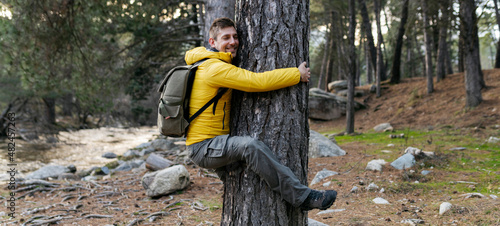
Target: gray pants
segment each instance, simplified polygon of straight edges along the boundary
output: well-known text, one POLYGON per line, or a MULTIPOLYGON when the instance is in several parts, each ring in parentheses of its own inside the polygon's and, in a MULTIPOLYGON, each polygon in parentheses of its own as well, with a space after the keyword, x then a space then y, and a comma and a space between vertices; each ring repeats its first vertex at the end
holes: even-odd
POLYGON ((222 135, 188 146, 190 153, 190 157, 194 163, 203 168, 216 169, 238 161, 244 161, 249 169, 253 171, 265 181, 273 191, 280 193, 282 198, 291 204, 296 207, 300 206, 309 194, 311 189, 301 183, 291 170, 287 167, 281 164, 269 148, 262 142, 250 137, 245 137, 222 135))

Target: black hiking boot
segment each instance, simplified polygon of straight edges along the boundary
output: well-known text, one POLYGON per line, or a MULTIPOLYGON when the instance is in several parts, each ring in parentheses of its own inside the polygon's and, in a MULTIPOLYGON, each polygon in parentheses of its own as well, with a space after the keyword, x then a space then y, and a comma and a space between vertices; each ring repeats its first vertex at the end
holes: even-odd
POLYGON ((316 209, 325 210, 329 208, 334 202, 336 200, 337 192, 333 190, 329 190, 323 191, 312 190, 308 196, 305 200, 303 204, 301 204, 300 208, 305 211, 310 211, 308 210, 316 209))

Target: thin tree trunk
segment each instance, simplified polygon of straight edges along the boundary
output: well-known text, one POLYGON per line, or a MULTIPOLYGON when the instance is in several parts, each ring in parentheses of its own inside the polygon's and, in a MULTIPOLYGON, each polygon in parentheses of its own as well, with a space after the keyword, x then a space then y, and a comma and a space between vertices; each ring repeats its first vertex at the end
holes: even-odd
MULTIPOLYGON (((329 41, 329 50, 328 48, 329 53, 327 58, 326 77, 326 84, 328 87, 328 84, 334 80, 334 70, 336 63, 337 55, 337 47, 338 45, 334 32, 330 32, 329 41)), ((337 20, 337 12, 331 10, 330 15, 330 31, 338 29, 336 24, 337 20)))
POLYGON ((438 82, 445 78, 446 76, 446 63, 447 47, 448 49, 447 42, 447 35, 449 11, 449 5, 450 5, 448 0, 441 0, 440 3, 440 7, 442 15, 440 21, 439 26, 440 24, 439 33, 439 40, 437 58, 436 74, 438 82))
POLYGON ((320 71, 320 75, 318 81, 318 88, 323 90, 328 91, 327 82, 328 82, 327 79, 328 77, 326 73, 327 73, 327 65, 329 62, 328 58, 329 56, 329 52, 330 32, 332 31, 327 28, 327 30, 325 33, 325 40, 323 57, 320 71))
MULTIPOLYGON (((308 84, 300 83, 298 85, 266 93, 245 93, 233 92, 231 135, 254 137, 268 145, 280 162, 291 169, 302 183, 307 184, 309 126, 307 118, 308 102, 308 84)), ((252 1, 248 0, 238 0, 237 11, 237 25, 239 29, 240 48, 238 56, 243 57, 240 67, 253 71, 260 72, 277 68, 296 67, 303 61, 308 61, 309 13, 309 1, 302 2, 263 0, 252 1)), ((240 164, 234 164, 226 168, 223 208, 221 225, 307 225, 307 213, 295 208, 285 201, 252 171, 240 164)))
POLYGON ((400 82, 401 76, 401 58, 403 42, 403 38, 405 33, 405 27, 408 17, 408 6, 409 0, 404 0, 403 5, 401 16, 401 20, 400 23, 396 40, 396 48, 395 46, 393 61, 392 68, 391 72, 392 74, 390 82, 396 84, 400 82))
POLYGON ((380 81, 385 81, 387 78, 385 70, 385 65, 383 55, 383 48, 382 50, 384 43, 383 36, 381 30, 381 21, 380 16, 381 8, 380 10, 381 5, 381 1, 379 0, 375 0, 374 3, 374 8, 376 17, 377 33, 377 73, 380 73, 376 76, 380 76, 380 81))
POLYGON ((433 84, 433 76, 432 55, 432 45, 428 13, 427 0, 421 0, 423 17, 424 30, 425 54, 426 75, 427 79, 427 93, 429 94, 433 92, 434 91, 433 84))
POLYGON ((56 99, 51 97, 46 97, 42 99, 45 105, 46 111, 46 119, 48 124, 55 125, 56 123, 56 113, 55 108, 56 104, 56 99))
MULTIPOLYGON (((495 60, 494 67, 496 68, 500 68, 500 36, 496 46, 497 47, 495 60)), ((495 9, 495 12, 497 24, 500 30, 500 14, 499 12, 497 0, 493 0, 495 9)))
POLYGON ((346 129, 346 133, 350 134, 355 132, 354 131, 355 118, 354 99, 356 74, 357 70, 356 65, 356 53, 354 41, 355 41, 356 18, 355 7, 355 0, 349 0, 349 19, 350 17, 349 23, 348 44, 347 51, 348 49, 347 55, 349 59, 348 62, 348 99, 346 108, 346 118, 347 122, 346 129))
POLYGON ((375 46, 370 22, 365 0, 357 0, 359 1, 360 9, 360 13, 362 17, 362 26, 364 31, 365 29, 365 35, 366 35, 369 52, 371 62, 374 69, 375 71, 377 66, 376 58, 377 60, 377 50, 375 46))
POLYGON ((203 31, 205 43, 203 44, 207 47, 211 46, 208 44, 209 31, 211 24, 215 19, 223 17, 227 17, 234 20, 235 18, 235 10, 236 0, 226 0, 222 1, 218 0, 206 0, 205 5, 205 13, 204 17, 205 21, 204 33, 203 31))
POLYGON ((485 87, 479 56, 479 42, 478 35, 477 18, 475 12, 476 7, 474 0, 460 0, 460 8, 459 12, 460 16, 460 35, 464 42, 465 85, 466 91, 466 108, 472 108, 478 106, 482 101, 481 89, 485 87))

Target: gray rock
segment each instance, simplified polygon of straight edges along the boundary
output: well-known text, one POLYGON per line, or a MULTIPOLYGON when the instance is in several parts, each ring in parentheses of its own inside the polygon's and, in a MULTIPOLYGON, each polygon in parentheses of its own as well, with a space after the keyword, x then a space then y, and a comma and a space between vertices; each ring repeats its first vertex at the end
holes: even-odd
POLYGON ((391 204, 386 200, 382 198, 378 197, 372 200, 372 201, 377 204, 391 204))
POLYGON ((139 144, 139 145, 134 148, 134 149, 138 149, 140 150, 151 146, 151 142, 147 142, 145 143, 139 144))
POLYGON ((402 220, 401 223, 402 224, 408 224, 412 225, 423 224, 425 223, 425 221, 421 219, 404 219, 406 220, 402 220))
POLYGON ((451 210, 451 209, 453 205, 451 203, 447 202, 444 202, 440 204, 439 213, 439 215, 442 215, 448 211, 451 210))
POLYGON ((176 145, 174 140, 168 139, 157 139, 151 142, 151 147, 157 150, 158 151, 166 151, 179 150, 179 147, 176 145))
POLYGON ((150 147, 143 149, 139 154, 140 156, 144 156, 149 154, 155 151, 155 148, 151 147, 150 147))
POLYGON ((499 143, 500 142, 500 138, 495 137, 491 136, 493 137, 488 137, 490 138, 486 141, 489 143, 499 143))
POLYGON ((328 226, 328 225, 312 219, 308 218, 308 225, 311 226, 328 226))
POLYGON ((317 215, 328 214, 332 213, 345 211, 347 209, 331 209, 329 210, 321 211, 316 214, 317 215))
POLYGON ((129 171, 133 169, 133 168, 137 168, 141 166, 144 162, 144 160, 137 159, 135 160, 127 161, 122 163, 112 171, 129 171))
POLYGON ((386 161, 382 159, 377 159, 379 160, 373 160, 369 162, 368 163, 365 169, 367 170, 376 171, 382 171, 383 165, 385 165, 387 163, 386 161))
POLYGON ((139 157, 140 155, 140 153, 138 151, 134 150, 129 150, 126 152, 121 156, 126 157, 139 157))
MULTIPOLYGON (((308 104, 309 112, 309 118, 313 119, 324 120, 330 120, 338 118, 347 112, 346 111, 347 99, 343 97, 325 91, 317 88, 311 88, 309 91, 309 106, 308 104)), ((356 101, 354 105, 355 110, 363 109, 367 107, 366 106, 356 101)))
POLYGON ((401 170, 413 167, 416 163, 415 156, 409 153, 407 153, 405 154, 394 161, 390 164, 392 166, 397 169, 401 170))
POLYGON ((355 186, 350 190, 351 193, 355 193, 360 189, 356 186, 355 186))
POLYGON ((146 194, 150 197, 156 197, 169 194, 178 190, 181 190, 185 188, 189 185, 190 181, 189 173, 186 168, 182 165, 177 165, 162 170, 149 173, 145 174, 142 179, 142 185, 146 190, 146 194))
POLYGON ((420 155, 422 154, 422 150, 414 147, 409 147, 407 148, 406 148, 404 153, 409 153, 415 156, 420 155))
POLYGON ((310 185, 311 186, 317 183, 326 178, 334 175, 338 175, 338 173, 337 172, 324 169, 322 171, 318 172, 311 182, 310 185))
POLYGON ((381 132, 392 131, 394 130, 390 123, 382 123, 378 125, 373 128, 376 132, 381 132))
POLYGON ((379 187, 374 183, 371 183, 367 186, 366 190, 370 191, 371 190, 378 190, 379 187))
POLYGON ((80 177, 72 173, 64 173, 60 175, 59 175, 57 179, 58 180, 71 180, 75 181, 80 180, 80 177))
POLYGON ((107 152, 102 155, 103 158, 112 159, 117 157, 118 156, 114 153, 110 152, 107 152))
POLYGON ((66 166, 54 165, 49 165, 41 168, 27 175, 26 178, 28 180, 35 179, 39 179, 56 178, 61 174, 70 172, 70 168, 69 170, 66 166))
POLYGON ((432 171, 426 170, 424 170, 420 173, 425 176, 426 175, 430 174, 432 171))
POLYGON ((347 153, 343 150, 336 144, 324 136, 319 133, 312 130, 310 130, 309 150, 308 154, 309 158, 328 157, 337 156, 341 156, 346 154, 347 153))

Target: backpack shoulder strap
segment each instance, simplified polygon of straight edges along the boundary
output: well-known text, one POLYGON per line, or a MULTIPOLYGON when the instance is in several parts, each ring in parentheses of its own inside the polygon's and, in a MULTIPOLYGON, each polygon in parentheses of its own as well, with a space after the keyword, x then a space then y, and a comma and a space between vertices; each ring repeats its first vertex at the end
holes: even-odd
POLYGON ((215 107, 216 103, 228 89, 229 88, 220 88, 218 91, 217 95, 215 96, 201 108, 192 116, 187 120, 188 122, 189 123, 195 119, 197 117, 212 104, 215 103, 214 106, 214 110, 215 112, 215 107))

